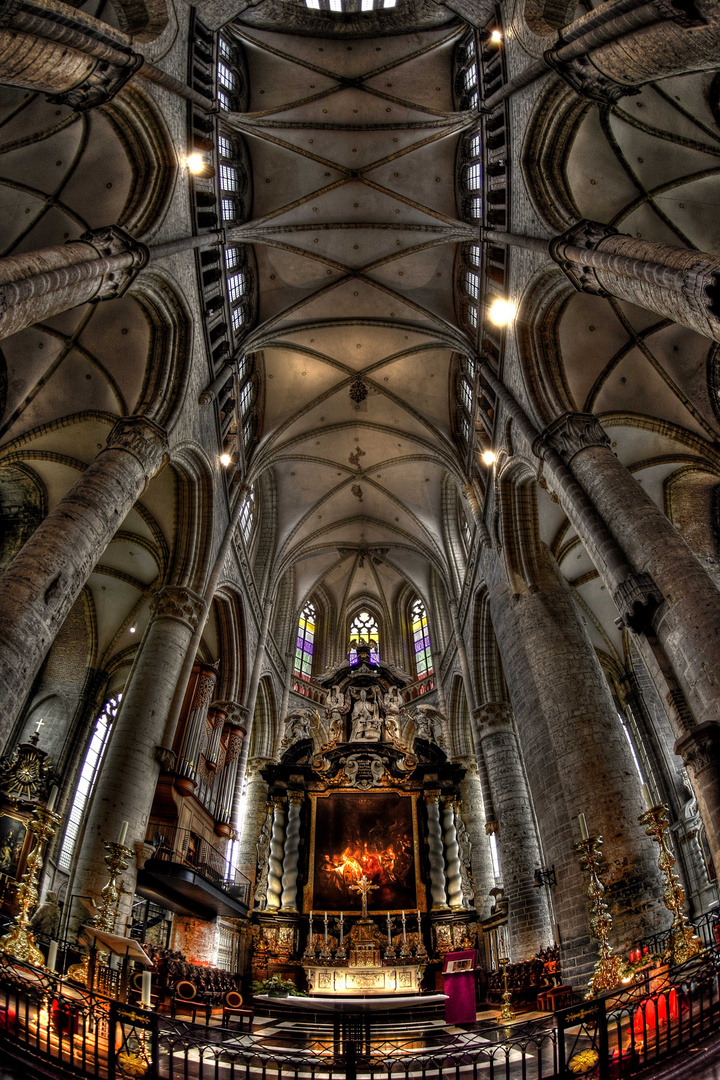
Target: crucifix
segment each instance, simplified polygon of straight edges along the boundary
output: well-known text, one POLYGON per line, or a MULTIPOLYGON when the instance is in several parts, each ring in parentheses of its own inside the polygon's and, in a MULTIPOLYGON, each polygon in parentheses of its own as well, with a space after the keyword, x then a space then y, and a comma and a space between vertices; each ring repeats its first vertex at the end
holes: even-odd
POLYGON ((36 734, 40 734, 40 728, 46 725, 44 721, 41 717, 38 721, 36 730, 36 734))
POLYGON ((368 878, 363 874, 359 881, 350 885, 349 888, 354 891, 358 891, 361 895, 362 899, 362 918, 366 920, 368 916, 367 905, 368 892, 380 888, 376 885, 372 884, 368 878))

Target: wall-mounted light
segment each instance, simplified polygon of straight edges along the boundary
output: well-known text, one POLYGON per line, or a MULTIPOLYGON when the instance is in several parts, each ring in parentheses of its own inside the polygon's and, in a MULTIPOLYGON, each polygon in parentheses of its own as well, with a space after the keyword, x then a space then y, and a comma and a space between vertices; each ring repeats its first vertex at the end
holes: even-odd
POLYGON ((481 456, 484 463, 488 466, 492 466, 497 461, 497 455, 492 449, 488 449, 483 452, 481 456))
POLYGON ((231 464, 231 455, 227 453, 220 454, 219 460, 221 465, 226 468, 231 464))
POLYGON ((489 320, 496 326, 505 326, 513 321, 516 313, 516 308, 512 303, 505 299, 497 298, 491 303, 488 313, 489 320))
POLYGON ((199 175, 203 173, 206 167, 206 163, 202 154, 195 152, 186 157, 185 162, 188 171, 195 175, 199 175))
POLYGON ((129 632, 130 634, 134 634, 136 632, 136 628, 133 626, 129 628, 129 632))
POLYGON ((497 29, 492 30, 490 36, 490 41, 495 44, 499 44, 503 41, 503 36, 501 30, 497 29))

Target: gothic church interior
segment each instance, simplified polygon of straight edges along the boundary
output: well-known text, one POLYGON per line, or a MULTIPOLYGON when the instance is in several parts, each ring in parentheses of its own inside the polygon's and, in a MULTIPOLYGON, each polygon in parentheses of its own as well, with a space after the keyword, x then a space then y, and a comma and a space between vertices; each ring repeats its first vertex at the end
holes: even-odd
MULTIPOLYGON (((440 992, 471 955, 478 1006, 498 1010, 509 969, 516 1008, 553 1012, 629 978, 602 950, 646 972, 653 951, 673 963, 714 955, 720 849, 720 9, 714 0, 259 0, 16 0, 0 12, 0 620, 0 912, 8 935, 22 918, 22 883, 40 850, 32 908, 54 896, 39 963, 56 938, 89 990, 87 926, 145 944, 153 961, 153 1004, 177 1010, 177 963, 194 989, 193 1024, 214 1019, 225 995, 277 977, 314 996, 440 992), (31 824, 53 793, 47 836, 31 824), (612 922, 598 933, 598 903, 612 922)), ((108 966, 100 990, 128 996, 108 966)))

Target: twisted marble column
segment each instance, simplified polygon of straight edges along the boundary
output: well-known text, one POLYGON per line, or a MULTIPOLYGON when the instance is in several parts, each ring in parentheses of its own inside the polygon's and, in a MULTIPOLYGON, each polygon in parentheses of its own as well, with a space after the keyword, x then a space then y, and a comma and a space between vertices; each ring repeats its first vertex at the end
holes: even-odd
POLYGON ((288 794, 288 815, 282 878, 281 912, 297 912, 297 891, 298 869, 300 842, 300 831, 301 809, 304 798, 303 792, 291 790, 288 794))
POLYGON ((285 802, 283 798, 275 796, 273 800, 273 820, 268 865, 268 877, 266 910, 279 910, 281 905, 283 864, 285 845, 285 802))
POLYGON ((461 909, 463 905, 462 878, 459 848, 455 820, 455 796, 445 796, 443 800, 443 809, 442 824, 446 866, 447 901, 451 910, 461 909))
POLYGON ((443 840, 440 819, 439 806, 440 792, 436 790, 429 790, 424 793, 428 823, 428 850, 430 869, 430 886, 432 906, 431 910, 445 910, 449 907, 446 900, 445 881, 445 871, 443 855, 443 840))

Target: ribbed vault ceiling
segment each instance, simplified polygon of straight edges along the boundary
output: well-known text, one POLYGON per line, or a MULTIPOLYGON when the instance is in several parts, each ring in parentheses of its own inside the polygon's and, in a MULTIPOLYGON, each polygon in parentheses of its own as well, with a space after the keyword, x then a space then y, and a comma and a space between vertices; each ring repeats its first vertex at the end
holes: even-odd
POLYGON ((259 281, 259 319, 244 348, 263 352, 266 391, 262 438, 251 468, 255 479, 272 467, 278 490, 277 576, 295 564, 297 603, 322 581, 340 610, 357 595, 373 596, 387 606, 405 580, 427 596, 430 566, 445 572, 440 522, 443 477, 459 467, 451 432, 451 366, 453 354, 469 348, 454 320, 453 267, 457 242, 473 233, 457 219, 454 178, 457 139, 473 118, 452 111, 452 53, 460 30, 447 28, 374 40, 335 40, 291 37, 237 26, 248 60, 251 95, 249 115, 240 121, 251 152, 255 197, 252 228, 259 281), (368 396, 358 404, 350 397, 350 387, 361 377, 368 396))

